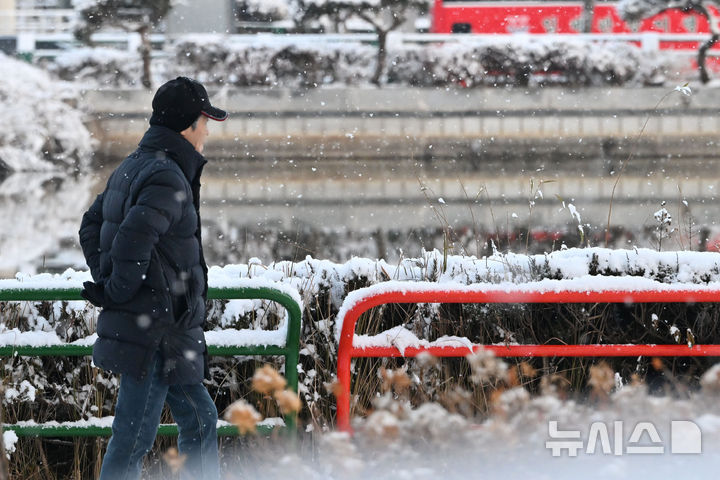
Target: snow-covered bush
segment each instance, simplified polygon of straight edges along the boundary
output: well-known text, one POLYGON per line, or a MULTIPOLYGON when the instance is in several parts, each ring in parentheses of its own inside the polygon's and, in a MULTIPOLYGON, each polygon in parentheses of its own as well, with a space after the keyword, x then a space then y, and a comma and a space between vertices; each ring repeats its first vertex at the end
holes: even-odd
POLYGON ((235 11, 238 18, 243 21, 265 22, 269 22, 287 19, 292 8, 286 0, 235 0, 235 11))
POLYGON ((82 113, 71 105, 78 99, 78 91, 70 84, 53 79, 48 73, 38 68, 0 53, 0 70, 3 74, 0 78, 0 117, 5 119, 4 126, 0 131, 0 170, 23 171, 58 170, 77 169, 88 165, 92 149, 91 135, 83 123, 82 113))
POLYGON ((391 50, 388 83, 402 84, 425 87, 459 85, 465 87, 504 85, 522 86, 544 84, 553 84, 575 86, 604 85, 622 85, 634 80, 641 83, 646 80, 637 74, 643 71, 643 58, 636 47, 627 44, 582 42, 575 40, 531 41, 519 39, 511 42, 490 40, 480 44, 451 44, 434 47, 408 46, 391 50))
MULTIPOLYGON (((574 86, 595 85, 622 85, 631 81, 644 82, 644 58, 637 47, 627 44, 586 42, 575 40, 530 41, 519 39, 511 42, 489 40, 480 44, 406 45, 391 45, 388 49, 388 69, 385 82, 389 84, 428 87, 444 87, 451 86, 474 87, 501 85, 557 84, 574 86)), ((277 42, 242 44, 230 44, 221 37, 210 40, 206 37, 188 37, 175 46, 177 73, 197 76, 209 83, 225 83, 240 86, 260 85, 308 88, 325 84, 342 84, 346 85, 369 84, 374 73, 375 51, 373 47, 357 44, 337 44, 315 45, 299 43, 289 45, 277 42)))
POLYGON ((351 85, 367 81, 367 74, 370 70, 374 53, 374 48, 360 45, 344 44, 330 46, 307 43, 299 43, 290 45, 281 43, 253 43, 229 44, 225 38, 219 37, 212 39, 187 37, 175 46, 175 60, 174 65, 178 74, 189 75, 211 85, 229 84, 242 87, 247 86, 279 86, 295 88, 311 88, 327 84, 342 84, 351 85))
POLYGON ((139 58, 142 62, 141 77, 140 81, 145 88, 150 89, 152 85, 152 47, 150 34, 166 17, 178 0, 73 0, 73 5, 76 11, 76 20, 74 24, 74 34, 77 39, 89 45, 93 45, 92 34, 106 28, 115 28, 127 32, 136 32, 140 38, 140 44, 138 50, 139 58))
POLYGON ((55 74, 63 80, 78 82, 81 86, 85 85, 91 88, 98 86, 102 88, 141 88, 140 77, 142 73, 142 63, 136 54, 109 48, 83 48, 68 51, 57 56, 54 61, 48 64, 48 70, 55 74))
POLYGON ((705 41, 699 44, 697 50, 697 67, 701 83, 708 83, 710 78, 706 62, 709 49, 715 45, 720 34, 718 10, 720 3, 716 0, 705 1, 689 0, 620 0, 617 5, 617 12, 623 20, 635 26, 642 22, 653 18, 657 18, 654 22, 668 21, 657 16, 668 11, 682 11, 686 16, 683 22, 688 32, 695 32, 697 27, 691 27, 685 20, 695 23, 699 22, 706 22, 710 31, 705 41))
MULTIPOLYGON (((400 86, 427 87, 463 87, 559 85, 574 86, 640 84, 662 81, 663 65, 673 59, 650 58, 633 45, 614 42, 592 42, 575 39, 539 40, 518 39, 511 40, 487 40, 479 42, 414 45, 389 43, 383 83, 400 86)), ((299 88, 312 88, 325 85, 370 85, 374 76, 377 52, 375 47, 359 43, 313 43, 299 40, 290 43, 284 38, 267 37, 251 43, 233 42, 226 36, 190 35, 182 38, 169 48, 168 58, 155 60, 156 83, 177 75, 187 75, 198 79, 211 86, 233 85, 239 87, 253 86, 299 88)), ((111 54, 105 50, 87 49, 58 57, 55 64, 48 67, 64 79, 76 79, 101 88, 139 86, 140 63, 124 53, 111 54)))

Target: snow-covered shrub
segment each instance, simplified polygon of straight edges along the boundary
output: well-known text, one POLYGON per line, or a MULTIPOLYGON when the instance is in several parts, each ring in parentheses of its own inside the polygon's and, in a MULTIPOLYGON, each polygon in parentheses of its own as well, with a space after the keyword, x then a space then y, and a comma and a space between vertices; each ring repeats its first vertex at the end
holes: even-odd
POLYGON ((350 85, 362 82, 372 63, 374 49, 370 47, 343 44, 335 46, 314 45, 309 43, 287 44, 271 42, 243 43, 235 44, 229 43, 225 37, 208 38, 204 36, 200 38, 189 36, 177 43, 174 48, 176 74, 188 75, 212 85, 228 84, 242 87, 249 86, 281 86, 295 88, 313 88, 324 84, 337 83, 350 85))
POLYGON ((637 75, 641 71, 642 59, 637 48, 629 44, 587 42, 575 40, 542 40, 530 41, 518 39, 511 41, 488 40, 480 43, 450 44, 439 46, 405 46, 389 51, 388 83, 427 87, 450 86, 474 87, 504 85, 524 86, 542 84, 553 84, 575 86, 604 85, 622 85, 634 80, 640 82, 645 80, 637 75))
POLYGON ((5 450, 8 457, 15 451, 16 445, 18 438, 17 434, 13 431, 3 431, 3 446, 5 450))
MULTIPOLYGON (((478 42, 413 45, 394 43, 388 44, 386 73, 383 77, 383 83, 401 86, 424 87, 464 87, 560 85, 577 86, 640 84, 661 82, 663 65, 674 60, 670 57, 648 56, 632 44, 565 39, 544 40, 519 38, 510 40, 485 40, 478 42)), ((214 87, 229 85, 241 87, 255 86, 297 88, 312 88, 324 85, 370 85, 375 69, 377 51, 374 46, 357 43, 316 43, 300 40, 289 42, 286 37, 260 37, 255 42, 233 42, 231 36, 186 35, 169 47, 166 56, 154 60, 154 83, 159 84, 168 78, 180 75, 190 76, 214 87)), ((105 49, 84 49, 59 56, 48 68, 64 79, 74 79, 101 88, 138 87, 142 68, 139 60, 124 52, 111 52, 105 49)))
POLYGON ((264 22, 269 22, 287 19, 291 8, 285 0, 235 0, 235 11, 238 18, 243 21, 264 22))
POLYGON ((49 70, 63 80, 77 82, 81 85, 86 85, 91 88, 140 88, 140 78, 142 71, 142 63, 138 56, 129 52, 108 48, 83 48, 68 51, 57 56, 48 66, 49 70))
POLYGON ((0 171, 32 171, 80 168, 88 164, 92 148, 91 136, 82 121, 82 113, 71 105, 78 99, 78 92, 72 85, 54 79, 46 72, 38 68, 0 53, 0 71, 4 72, 0 77, 0 117, 5 119, 4 126, 0 131, 0 171))
MULTIPOLYGON (((587 62, 590 67, 589 76, 590 84, 622 85, 632 80, 638 73, 646 68, 643 64, 643 57, 639 48, 629 44, 613 42, 591 44, 587 62)), ((641 78, 644 83, 647 79, 641 78)))

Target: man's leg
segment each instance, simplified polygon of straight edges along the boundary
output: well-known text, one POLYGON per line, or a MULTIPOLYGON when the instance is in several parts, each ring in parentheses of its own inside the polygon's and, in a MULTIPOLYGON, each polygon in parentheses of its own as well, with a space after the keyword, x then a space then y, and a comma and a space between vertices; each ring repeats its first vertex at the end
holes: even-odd
POLYGON ((169 387, 167 398, 173 417, 179 427, 178 449, 180 453, 187 456, 185 467, 186 478, 201 480, 219 480, 219 463, 217 441, 217 409, 205 386, 201 383, 187 385, 173 385, 169 387))
POLYGON ((142 466, 142 458, 151 448, 155 439, 168 388, 160 379, 161 367, 159 353, 153 357, 153 366, 147 376, 141 381, 124 374, 121 379, 112 430, 112 434, 102 464, 100 480, 135 480, 140 478, 142 466))

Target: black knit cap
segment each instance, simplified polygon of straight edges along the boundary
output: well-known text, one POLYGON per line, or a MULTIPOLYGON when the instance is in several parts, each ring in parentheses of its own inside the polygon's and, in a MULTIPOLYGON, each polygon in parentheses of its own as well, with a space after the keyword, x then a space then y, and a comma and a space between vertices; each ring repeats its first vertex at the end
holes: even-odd
POLYGON ((178 77, 162 85, 156 92, 152 102, 153 112, 149 124, 154 125, 159 125, 167 127, 177 132, 181 132, 191 126, 194 121, 201 115, 217 121, 223 121, 229 117, 227 112, 211 105, 206 89, 198 82, 186 77, 178 77))

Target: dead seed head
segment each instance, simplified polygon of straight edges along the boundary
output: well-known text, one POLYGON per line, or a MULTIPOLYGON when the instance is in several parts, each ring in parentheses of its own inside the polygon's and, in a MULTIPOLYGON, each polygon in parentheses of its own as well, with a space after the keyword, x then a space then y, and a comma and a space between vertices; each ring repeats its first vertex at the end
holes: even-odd
POLYGON ((519 386, 521 382, 520 381, 520 377, 519 370, 516 368, 511 368, 508 372, 506 376, 506 383, 511 387, 519 386))
POLYGON ((506 377, 506 382, 508 386, 513 387, 521 385, 525 379, 531 379, 537 376, 537 370, 532 367, 529 363, 524 361, 509 370, 506 377))
POLYGON ((470 365, 472 371, 471 380, 476 384, 492 383, 495 380, 505 380, 508 368, 506 363, 496 357, 493 352, 481 349, 476 352, 465 357, 470 365))
POLYGON ((604 361, 590 367, 590 378, 588 383, 592 388, 593 392, 596 394, 602 393, 608 395, 615 385, 615 373, 605 361, 604 361))
POLYGON ((282 413, 285 415, 298 412, 301 408, 301 401, 298 395, 291 390, 288 389, 284 390, 275 392, 274 397, 282 413))
POLYGON ((327 392, 331 394, 336 398, 340 398, 343 393, 342 385, 336 380, 324 384, 327 392))
POLYGON ((657 357, 653 357, 651 361, 651 364, 653 368, 657 371, 663 371, 664 369, 664 364, 661 358, 657 357))
POLYGON ((162 457, 164 462, 168 465, 174 475, 179 473, 182 469, 186 460, 186 455, 180 455, 178 451, 174 446, 165 451, 162 457))
POLYGON ((438 363, 438 359, 434 356, 428 352, 425 351, 420 353, 416 356, 416 360, 418 364, 422 367, 430 367, 434 366, 438 363))
POLYGON ((457 387, 441 395, 440 404, 451 413, 459 413, 467 417, 472 416, 473 406, 473 399, 471 393, 459 387, 457 387))
POLYGON ((399 421, 397 417, 390 412, 385 410, 377 410, 370 414, 363 426, 363 432, 370 437, 387 441, 396 439, 399 435, 399 421))
POLYGON ((381 366, 379 373, 382 380, 381 388, 384 393, 392 389, 396 392, 405 392, 412 384, 411 380, 404 369, 388 370, 381 366))
POLYGON ((570 382, 564 375, 556 373, 555 374, 545 375, 540 378, 540 385, 541 393, 544 395, 556 396, 562 398, 566 397, 570 382))
POLYGON ((490 392, 489 398, 490 402, 490 404, 494 407, 500 402, 500 398, 502 394, 505 390, 502 386, 490 392))
POLYGON ((523 377, 531 378, 535 378, 538 374, 537 370, 529 363, 523 360, 518 366, 518 368, 523 377))
POLYGON ((236 401, 229 406, 224 415, 225 420, 235 425, 238 429, 240 434, 253 433, 255 432, 257 423, 262 419, 261 415, 256 411, 254 407, 244 400, 241 399, 236 401))
POLYGON ((285 378, 281 375, 270 365, 267 364, 256 370, 252 379, 252 389, 257 392, 264 395, 269 395, 276 391, 284 389, 287 383, 285 378))
POLYGON ((700 382, 704 392, 709 392, 715 394, 720 394, 720 362, 712 367, 702 375, 700 382))
POLYGON ((492 393, 490 398, 493 411, 496 415, 505 416, 511 415, 520 411, 530 401, 530 395, 528 391, 521 387, 515 387, 507 390, 497 389, 492 393))

